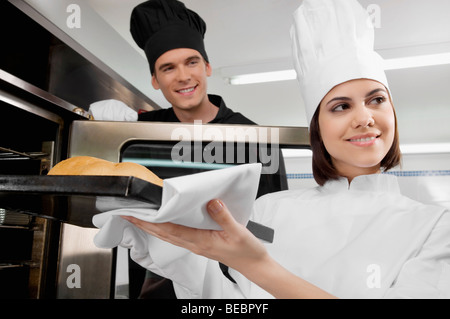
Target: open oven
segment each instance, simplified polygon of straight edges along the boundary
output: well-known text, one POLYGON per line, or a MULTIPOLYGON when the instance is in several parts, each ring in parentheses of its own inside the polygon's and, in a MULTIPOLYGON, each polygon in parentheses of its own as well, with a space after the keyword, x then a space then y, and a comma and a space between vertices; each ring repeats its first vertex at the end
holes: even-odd
MULTIPOLYGON (((7 178, 14 176, 21 176, 27 179, 34 176, 45 176, 54 163, 60 160, 62 154, 67 152, 68 127, 72 120, 85 118, 69 110, 69 104, 26 82, 4 71, 0 70, 0 142, 0 176, 7 178), (58 112, 54 109, 56 104, 60 105, 58 112)), ((0 193, 0 239, 1 243, 0 252, 0 298, 47 298, 55 295, 59 247, 60 223, 52 218, 45 218, 39 214, 33 214, 32 210, 25 211, 16 209, 15 202, 28 202, 20 195, 12 197, 4 193, 0 193)), ((4 186, 5 181, 1 180, 0 187, 4 186)))
POLYGON ((108 180, 103 178, 100 183, 83 178, 57 181, 57 189, 46 189, 48 180, 55 177, 45 175, 53 165, 64 158, 83 155, 92 156, 115 162, 132 161, 146 166, 162 178, 167 178, 227 167, 257 160, 263 163, 263 171, 272 174, 279 174, 281 170, 272 168, 279 160, 280 148, 308 148, 307 128, 230 125, 208 125, 177 123, 133 122, 109 122, 89 120, 89 114, 83 111, 78 114, 73 111, 74 106, 1 70, 0 75, 0 104, 2 111, 1 123, 0 168, 0 236, 3 243, 0 256, 1 297, 28 298, 134 298, 142 283, 144 273, 117 249, 108 250, 95 247, 92 240, 98 230, 91 223, 92 217, 96 212, 95 202, 98 195, 116 196, 121 198, 133 195, 130 189, 130 181, 125 178, 108 180), (119 275, 128 277, 128 284, 115 280, 119 275), (53 194, 61 189, 63 193, 53 194), (193 157, 186 158, 187 153, 193 157))
MULTIPOLYGON (((236 165, 257 161, 263 164, 262 180, 269 177, 271 181, 278 181, 277 174, 285 174, 282 164, 281 148, 309 148, 308 129, 295 127, 277 127, 211 124, 207 125, 182 123, 130 122, 74 121, 71 128, 68 157, 87 155, 105 159, 114 162, 134 162, 145 166, 163 179, 236 165)), ((92 240, 97 230, 64 224, 63 229, 63 239, 71 242, 71 258, 66 262, 63 258, 60 265, 63 269, 74 262, 84 269, 91 269, 97 273, 89 277, 90 281, 84 286, 104 287, 104 294, 111 293, 113 297, 136 298, 141 287, 144 273, 139 266, 119 253, 115 250, 109 251, 95 247, 92 240), (114 280, 119 276, 128 276, 128 285, 122 285, 123 282, 114 280), (94 265, 107 265, 111 272, 99 271, 94 265), (84 238, 78 248, 72 238, 84 238), (88 246, 92 251, 88 259, 81 251, 86 251, 88 246), (111 283, 109 287, 105 286, 106 281, 111 283), (109 282, 105 275, 111 276, 109 282), (80 256, 76 261, 73 256, 80 256)), ((62 288, 62 297, 77 297, 73 294, 81 293, 86 297, 86 291, 62 288)), ((263 191, 265 193, 280 190, 281 185, 271 185, 272 189, 263 191)), ((264 187, 260 183, 260 190, 264 187)))
MULTIPOLYGON (((55 164, 68 157, 87 155, 114 161, 132 161, 146 166, 162 178, 168 178, 260 160, 267 172, 279 174, 283 171, 272 172, 281 148, 308 148, 307 128, 299 128, 226 125, 204 125, 173 123, 115 122, 92 121, 87 111, 90 103, 104 99, 116 98, 130 105, 138 105, 150 110, 154 107, 153 102, 123 81, 113 78, 84 58, 15 7, 27 7, 23 1, 0 1, 0 18, 4 30, 13 30, 3 34, 5 46, 0 54, 0 242, 0 298, 118 298, 122 296, 133 298, 133 285, 139 287, 142 283, 130 264, 124 276, 129 277, 127 286, 115 279, 124 274, 123 268, 129 261, 119 249, 100 249, 94 246, 93 239, 97 231, 91 223, 97 196, 105 195, 121 198, 134 195, 129 188, 135 181, 126 178, 100 179, 56 179, 45 175, 55 164), (185 154, 193 154, 194 158, 187 159, 185 154), (78 81, 73 86, 74 72, 78 81)), ((280 185, 269 185, 276 191, 280 185)))

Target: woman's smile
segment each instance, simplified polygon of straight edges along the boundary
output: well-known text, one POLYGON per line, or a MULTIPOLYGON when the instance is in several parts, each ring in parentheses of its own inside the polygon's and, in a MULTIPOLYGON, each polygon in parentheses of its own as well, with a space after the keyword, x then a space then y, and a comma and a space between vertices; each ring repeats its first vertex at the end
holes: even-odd
POLYGON ((345 140, 347 141, 353 145, 360 147, 368 147, 374 145, 377 141, 377 140, 380 136, 380 134, 372 133, 367 133, 369 134, 357 135, 345 140))

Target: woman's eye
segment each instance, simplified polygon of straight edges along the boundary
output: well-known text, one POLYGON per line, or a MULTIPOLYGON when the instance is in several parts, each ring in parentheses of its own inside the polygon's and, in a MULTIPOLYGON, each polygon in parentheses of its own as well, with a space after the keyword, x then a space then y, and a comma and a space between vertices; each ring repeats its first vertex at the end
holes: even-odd
POLYGON ((386 100, 386 98, 381 96, 379 97, 374 98, 371 102, 373 104, 381 104, 385 102, 386 100))
POLYGON ((344 109, 348 109, 349 106, 346 104, 340 104, 332 108, 332 112, 340 112, 346 110, 344 109))

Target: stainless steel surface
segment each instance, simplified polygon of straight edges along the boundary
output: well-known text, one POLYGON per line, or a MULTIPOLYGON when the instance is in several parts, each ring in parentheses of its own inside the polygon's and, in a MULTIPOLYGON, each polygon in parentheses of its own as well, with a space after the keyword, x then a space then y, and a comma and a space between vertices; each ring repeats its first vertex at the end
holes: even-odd
POLYGON ((46 281, 42 279, 46 277, 46 268, 48 265, 47 255, 48 253, 48 244, 49 240, 47 234, 50 228, 48 220, 43 218, 35 218, 34 230, 33 237, 32 258, 32 264, 30 268, 30 294, 35 298, 39 298, 44 297, 42 292, 44 291, 45 282, 46 281))
MULTIPOLYGON (((41 99, 59 107, 64 110, 70 111, 83 117, 89 119, 90 114, 86 112, 80 112, 77 107, 35 86, 28 83, 5 71, 0 68, 0 80, 33 95, 37 96, 41 99)), ((39 111, 45 117, 56 122, 58 119, 53 112, 42 110, 35 105, 22 101, 16 96, 6 92, 1 92, 0 96, 2 100, 10 104, 14 105, 31 112, 35 112, 39 111)))
POLYGON ((21 152, 6 148, 0 146, 0 157, 1 158, 15 159, 18 158, 23 157, 27 159, 31 159, 44 157, 49 155, 47 153, 39 152, 29 152, 27 153, 21 152))
POLYGON ((46 141, 42 143, 42 154, 46 154, 46 156, 42 156, 41 158, 40 175, 47 175, 48 172, 54 165, 55 156, 54 158, 55 146, 55 142, 51 141, 46 141))
POLYGON ((94 245, 94 238, 98 230, 93 228, 83 228, 68 224, 63 224, 62 231, 58 281, 57 292, 57 298, 66 299, 107 299, 111 297, 110 290, 112 284, 111 281, 114 275, 113 267, 114 257, 112 250, 99 248, 94 245))
POLYGON ((69 157, 85 155, 93 156, 115 162, 119 161, 122 147, 129 142, 138 141, 180 141, 182 135, 191 137, 191 141, 198 141, 209 142, 220 136, 219 142, 242 142, 270 144, 275 143, 282 147, 305 148, 309 147, 308 129, 304 127, 279 127, 213 124, 200 125, 185 123, 134 122, 81 121, 73 121, 71 129, 69 157), (218 133, 216 135, 204 133, 209 131, 218 133))
MULTIPOLYGON (((25 111, 29 112, 46 119, 59 124, 62 124, 63 122, 62 118, 54 113, 50 112, 31 103, 0 88, 0 100, 8 104, 12 105, 25 111)), ((1 116, 5 116, 4 114, 1 116)))

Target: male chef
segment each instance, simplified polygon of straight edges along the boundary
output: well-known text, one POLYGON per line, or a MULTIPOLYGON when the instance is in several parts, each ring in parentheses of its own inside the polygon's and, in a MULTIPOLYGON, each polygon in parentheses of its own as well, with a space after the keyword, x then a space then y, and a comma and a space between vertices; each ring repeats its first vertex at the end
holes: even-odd
MULTIPOLYGON (((135 114, 129 110, 124 110, 112 100, 105 102, 110 107, 108 111, 124 114, 124 120, 155 121, 164 122, 212 123, 241 124, 254 125, 255 123, 239 113, 233 111, 226 106, 224 100, 218 95, 207 94, 207 79, 213 72, 205 49, 204 40, 206 29, 206 23, 197 13, 187 8, 182 2, 175 0, 149 0, 140 4, 132 10, 130 22, 130 32, 137 45, 145 52, 148 61, 151 74, 151 83, 154 88, 162 92, 167 101, 171 104, 170 108, 135 114)), ((145 298, 169 298, 174 297, 170 281, 161 278, 148 272, 140 297, 145 298)), ((258 196, 275 191, 287 189, 287 183, 284 162, 280 155, 277 174, 262 174, 259 188, 258 196)))

